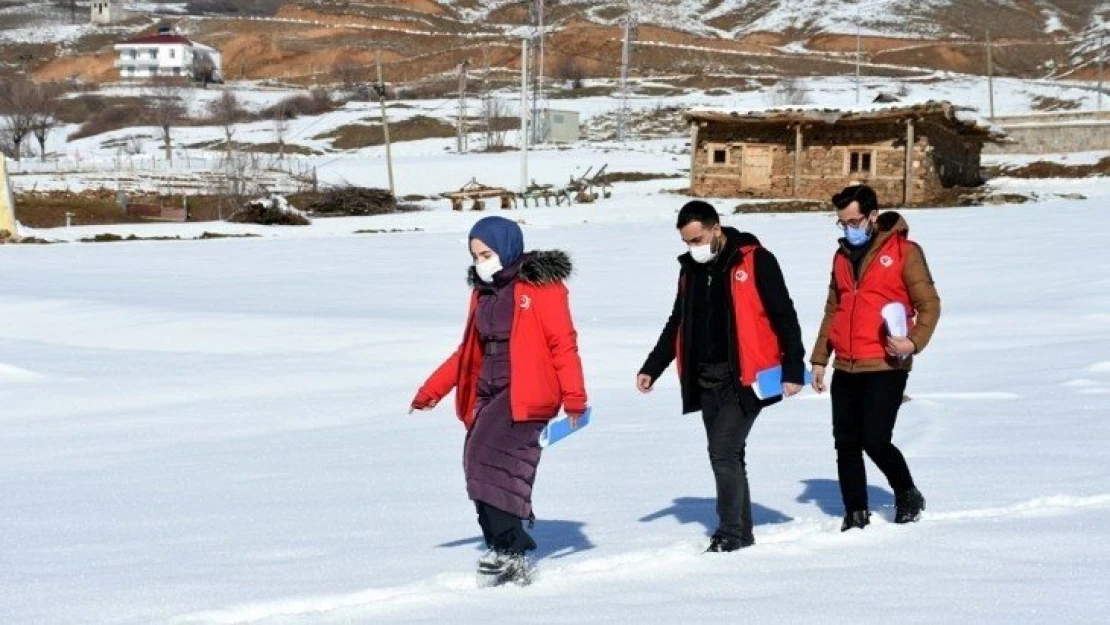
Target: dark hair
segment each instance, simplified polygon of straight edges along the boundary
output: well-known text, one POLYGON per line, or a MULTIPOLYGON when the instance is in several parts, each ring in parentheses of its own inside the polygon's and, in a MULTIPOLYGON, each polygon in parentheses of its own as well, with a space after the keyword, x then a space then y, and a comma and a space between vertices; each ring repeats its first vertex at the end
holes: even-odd
POLYGON ((832 197, 832 201, 838 210, 843 210, 854 201, 858 202, 861 214, 868 215, 879 208, 877 196, 875 192, 870 186, 860 184, 848 186, 832 197))
POLYGON ((710 204, 704 201, 698 200, 694 200, 685 204, 679 212, 676 228, 681 229, 693 222, 700 222, 704 227, 710 228, 719 224, 720 220, 719 216, 715 208, 710 204))

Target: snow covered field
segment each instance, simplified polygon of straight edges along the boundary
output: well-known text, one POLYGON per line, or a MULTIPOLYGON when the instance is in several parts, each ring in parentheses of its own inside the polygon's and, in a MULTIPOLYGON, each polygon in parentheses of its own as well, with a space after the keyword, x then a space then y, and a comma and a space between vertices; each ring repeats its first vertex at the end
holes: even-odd
MULTIPOLYGON (((570 286, 595 419, 589 429, 545 453, 536 489, 540 577, 533 587, 477 590, 473 578, 479 534, 461 476, 462 429, 446 405, 429 414, 405 414, 414 389, 458 341, 466 307, 465 232, 478 216, 443 210, 379 218, 319 220, 311 227, 266 229, 267 239, 0 247, 6 289, 0 300, 0 395, 0 623, 689 623, 741 619, 752 622, 1105 622, 1110 565, 1110 243, 1105 179, 1079 181, 1002 181, 1007 190, 1037 190, 1046 201, 1027 205, 908 212, 912 233, 924 246, 945 304, 940 329, 913 374, 896 436, 929 503, 924 520, 908 528, 889 523, 893 496, 871 467, 872 505, 883 513, 871 528, 842 536, 828 400, 811 392, 762 413, 748 443, 758 546, 735 555, 701 555, 715 521, 712 480, 699 418, 681 416, 673 369, 649 398, 633 390, 633 378, 670 309, 680 248, 673 215, 685 198, 658 192, 682 182, 667 180, 619 186, 614 198, 594 205, 519 211, 530 248, 565 248, 578 265, 570 286), (353 235, 360 228, 424 230, 402 234, 353 235), (1052 193, 1082 193, 1088 200, 1051 198, 1052 193)), ((780 258, 809 342, 819 320, 836 232, 830 215, 729 215, 726 223, 755 232, 780 258)), ((252 230, 248 226, 191 224, 76 228, 61 239, 110 230, 154 234, 252 230)), ((435 162, 422 175, 456 175, 435 162)))

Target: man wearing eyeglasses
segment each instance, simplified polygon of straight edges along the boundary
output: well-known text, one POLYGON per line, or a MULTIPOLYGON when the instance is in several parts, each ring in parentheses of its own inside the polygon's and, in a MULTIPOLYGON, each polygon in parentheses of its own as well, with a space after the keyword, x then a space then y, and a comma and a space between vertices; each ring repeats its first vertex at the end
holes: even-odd
POLYGON ((940 316, 941 302, 920 245, 908 239, 909 226, 897 212, 880 212, 876 192, 866 185, 849 186, 832 198, 843 235, 835 253, 825 313, 811 357, 814 391, 825 392, 825 370, 831 354, 835 353, 831 390, 834 438, 840 487, 846 513, 840 531, 867 527, 870 517, 864 461, 864 451, 884 474, 896 497, 895 523, 916 522, 925 508, 925 500, 916 486, 904 456, 892 442, 893 431, 914 357, 927 346, 940 316), (895 325, 884 319, 884 310, 893 304, 897 315, 905 314, 905 337, 890 331, 895 325))

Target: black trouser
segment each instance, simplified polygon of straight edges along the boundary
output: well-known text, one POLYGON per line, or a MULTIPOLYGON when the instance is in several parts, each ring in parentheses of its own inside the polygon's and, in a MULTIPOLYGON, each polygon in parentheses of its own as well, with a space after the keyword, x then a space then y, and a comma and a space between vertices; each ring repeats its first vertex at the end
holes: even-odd
POLYGON ((703 374, 700 378, 703 422, 707 433, 709 456, 716 483, 719 526, 716 533, 750 543, 754 541, 751 502, 745 459, 746 440, 758 414, 747 411, 741 405, 738 384, 730 379, 724 381, 708 378, 703 374))
POLYGON ((899 494, 914 488, 914 482, 904 456, 892 443, 892 435, 908 377, 907 371, 886 371, 862 373, 834 371, 831 384, 833 430, 837 459, 839 481, 846 513, 868 509, 867 481, 863 456, 864 451, 883 473, 894 492, 899 494))
POLYGON ((483 502, 475 502, 479 521, 485 542, 488 547, 504 553, 521 554, 535 549, 537 545, 524 528, 522 519, 483 502))

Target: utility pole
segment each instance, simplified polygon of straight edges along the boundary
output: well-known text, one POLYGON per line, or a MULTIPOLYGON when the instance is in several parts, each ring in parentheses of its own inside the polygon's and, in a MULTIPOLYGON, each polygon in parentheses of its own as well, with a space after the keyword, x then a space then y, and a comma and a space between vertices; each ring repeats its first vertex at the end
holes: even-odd
POLYGON ((538 46, 538 54, 536 76, 536 85, 533 94, 533 143, 542 143, 545 139, 544 135, 546 129, 541 127, 539 121, 539 103, 543 96, 545 73, 545 4, 544 0, 537 0, 538 46))
POLYGON ((466 139, 467 129, 467 122, 466 118, 467 112, 466 94, 467 86, 467 75, 469 64, 469 60, 465 60, 458 65, 459 94, 457 128, 457 152, 462 153, 468 150, 468 143, 466 139))
POLYGON ((1105 34, 1100 34, 1099 40, 1098 59, 1097 102, 1097 109, 1100 113, 1102 109, 1103 83, 1104 84, 1103 76, 1105 52, 1104 44, 1105 40, 1105 34))
POLYGON ((855 99, 857 106, 860 104, 861 94, 861 58, 862 54, 861 37, 861 31, 859 10, 857 5, 856 26, 856 52, 855 75, 855 99))
POLYGON ((621 96, 620 115, 618 130, 618 140, 627 141, 629 133, 629 108, 628 79, 630 59, 631 33, 634 23, 633 17, 629 13, 622 22, 623 33, 620 78, 620 92, 621 96))
POLYGON ((481 85, 481 98, 483 110, 483 128, 485 139, 485 149, 488 151, 491 146, 492 120, 492 102, 490 97, 489 84, 490 64, 489 51, 490 53, 489 44, 483 45, 483 60, 484 66, 481 85))
POLYGON ((986 39, 988 74, 989 119, 993 120, 995 116, 993 76, 994 76, 993 53, 989 28, 986 32, 986 39))
POLYGON ((520 139, 522 159, 521 164, 521 193, 526 192, 528 185, 528 157, 529 135, 528 119, 529 115, 528 108, 528 95, 527 91, 529 50, 530 43, 528 38, 523 38, 522 43, 521 72, 520 128, 520 139))
POLYGON ((378 50, 376 56, 377 78, 377 83, 374 88, 378 95, 381 112, 381 117, 386 155, 388 178, 390 193, 396 197, 391 152, 391 146, 387 113, 385 102, 385 84, 383 79, 381 55, 381 51, 378 50))

